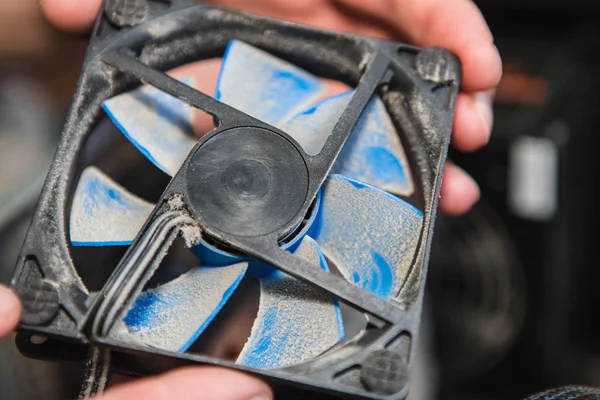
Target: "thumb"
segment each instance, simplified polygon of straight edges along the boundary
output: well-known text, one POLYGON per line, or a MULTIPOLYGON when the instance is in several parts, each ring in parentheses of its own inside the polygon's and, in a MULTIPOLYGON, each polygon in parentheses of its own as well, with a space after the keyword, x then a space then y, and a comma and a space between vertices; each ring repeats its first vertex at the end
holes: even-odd
POLYGON ((20 302, 16 295, 8 288, 0 284, 0 339, 4 338, 8 334, 15 328, 20 317, 20 302))
POLYGON ((178 399, 183 400, 273 400, 272 390, 262 381, 240 372, 213 367, 187 367, 154 377, 143 378, 111 388, 97 400, 127 400, 131 399, 162 400, 178 399))

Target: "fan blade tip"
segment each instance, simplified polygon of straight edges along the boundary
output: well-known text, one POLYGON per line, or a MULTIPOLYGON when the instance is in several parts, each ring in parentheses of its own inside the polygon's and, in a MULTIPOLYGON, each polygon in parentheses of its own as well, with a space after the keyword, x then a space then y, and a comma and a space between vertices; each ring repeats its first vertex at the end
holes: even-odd
MULTIPOLYGON (((222 295, 221 300, 210 315, 206 318, 198 329, 194 333, 178 350, 178 352, 185 352, 200 336, 206 329, 231 297, 237 288, 247 272, 248 268, 248 263, 238 263, 244 265, 241 269, 237 277, 226 290, 222 295)), ((216 267, 220 269, 224 267, 216 267)), ((235 264, 229 266, 235 266, 235 264)))
MULTIPOLYGON (((238 358, 237 363, 256 368, 272 368, 283 367, 310 360, 329 349, 340 340, 340 319, 336 308, 332 302, 326 303, 308 302, 297 299, 286 301, 279 299, 265 299, 265 295, 269 290, 261 290, 261 302, 262 306, 253 327, 252 333, 238 358)), ((293 296, 296 289, 292 288, 289 283, 285 286, 286 294, 293 296)), ((303 293, 304 289, 297 288, 298 294, 303 293)))
MULTIPOLYGON (((252 329, 252 333, 238 359, 237 363, 256 368, 270 368, 283 367, 308 360, 324 352, 344 337, 343 323, 337 300, 321 293, 300 280, 279 272, 261 280, 261 294, 258 314, 252 329)), ((311 237, 305 236, 295 251, 295 255, 315 264, 319 263, 320 267, 328 271, 327 262, 318 245, 311 237)))
MULTIPOLYGON (((103 102, 102 106, 106 114, 129 141, 152 163, 168 175, 173 176, 178 170, 187 155, 194 145, 193 133, 194 113, 193 108, 176 98, 151 86, 143 86, 134 90, 117 95, 103 102)), ((193 88, 195 80, 190 76, 184 76, 176 79, 193 88)))
POLYGON ((387 299, 395 296, 400 288, 412 264, 423 222, 423 212, 405 201, 369 184, 340 175, 331 175, 324 184, 323 193, 323 205, 321 209, 321 228, 314 237, 327 258, 333 261, 340 272, 350 281, 362 288, 380 297, 387 299))
POLYGON ((394 125, 381 98, 375 95, 370 101, 332 168, 332 172, 354 178, 403 196, 409 196, 415 191, 406 155, 403 147, 394 125))
POLYGON ((110 246, 130 243, 135 237, 152 211, 153 205, 134 195, 108 177, 97 168, 93 166, 86 168, 81 175, 72 202, 69 224, 69 231, 71 243, 75 243, 79 246, 110 246))
POLYGON ((243 278, 247 269, 248 263, 239 263, 233 265, 216 267, 208 266, 197 267, 172 280, 156 288, 142 293, 137 298, 123 320, 132 338, 151 346, 164 350, 183 352, 193 344, 212 321, 227 302, 243 278))

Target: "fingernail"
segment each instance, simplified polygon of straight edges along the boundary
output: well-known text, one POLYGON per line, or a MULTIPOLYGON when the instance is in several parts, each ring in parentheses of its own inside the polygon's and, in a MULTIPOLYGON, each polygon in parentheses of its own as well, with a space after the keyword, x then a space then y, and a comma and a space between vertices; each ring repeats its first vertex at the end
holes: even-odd
POLYGON ((474 98, 476 110, 483 125, 487 136, 488 141, 491 134, 493 124, 493 112, 492 108, 493 102, 493 91, 477 92, 474 98))

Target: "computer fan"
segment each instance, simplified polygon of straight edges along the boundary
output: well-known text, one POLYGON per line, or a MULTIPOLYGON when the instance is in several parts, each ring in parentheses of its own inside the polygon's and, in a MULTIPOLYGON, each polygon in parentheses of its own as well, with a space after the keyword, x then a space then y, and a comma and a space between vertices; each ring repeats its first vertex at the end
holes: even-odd
POLYGON ((396 43, 313 28, 206 5, 185 2, 109 1, 98 18, 70 116, 25 242, 13 280, 24 306, 18 342, 24 354, 45 358, 74 359, 90 347, 110 349, 112 370, 138 375, 160 372, 180 365, 213 364, 248 371, 272 383, 276 391, 291 386, 333 394, 376 399, 405 397, 416 339, 429 249, 460 75, 459 61, 449 52, 438 48, 422 49, 396 43), (100 166, 83 162, 84 147, 107 116, 148 160, 171 178, 157 201, 148 201, 109 177, 100 166), (230 362, 193 351, 244 281, 260 281, 260 299, 252 327, 240 352, 230 362), (90 292, 79 275, 86 266, 74 261, 73 254, 84 248, 127 247, 100 291, 90 292), (197 74, 164 73, 185 64, 220 56, 224 56, 214 98, 198 90, 197 74), (170 265, 167 274, 157 277, 171 246, 179 236, 198 259, 197 266, 181 272, 170 265), (193 134, 197 108, 212 116, 216 127, 198 140, 193 134), (322 77, 344 82, 352 89, 326 98, 322 77), (27 339, 35 333, 49 337, 43 344, 33 344, 27 339))

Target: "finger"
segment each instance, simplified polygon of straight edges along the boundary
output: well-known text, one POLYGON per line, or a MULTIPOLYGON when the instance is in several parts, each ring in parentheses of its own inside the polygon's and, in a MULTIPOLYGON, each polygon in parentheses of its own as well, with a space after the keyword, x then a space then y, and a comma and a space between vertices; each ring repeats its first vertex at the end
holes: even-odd
POLYGON ((154 377, 139 379, 110 389, 103 395, 98 400, 126 400, 130 399, 161 400, 177 399, 184 400, 269 400, 273 398, 271 390, 266 384, 259 380, 242 373, 230 370, 211 367, 189 367, 154 377))
POLYGON ((4 338, 8 334, 15 328, 18 323, 20 316, 20 304, 19 300, 12 290, 0 284, 0 339, 4 338))
POLYGON ((87 33, 91 28, 100 9, 102 0, 41 0, 40 5, 43 13, 50 23, 59 29, 71 33, 87 33))
POLYGON ((137 379, 136 377, 128 376, 127 375, 113 374, 108 382, 108 387, 114 387, 112 386, 120 385, 134 381, 137 379))
POLYGON ((461 61, 463 72, 462 86, 464 90, 472 92, 486 90, 494 87, 499 83, 502 73, 501 57, 493 43, 493 38, 484 18, 479 10, 472 0, 331 0, 345 7, 350 7, 356 12, 367 13, 395 26, 411 41, 415 44, 423 46, 437 46, 444 47, 455 53, 461 61))
POLYGON ((457 166, 448 162, 445 167, 439 202, 439 209, 444 214, 452 216, 457 216, 465 213, 479 200, 480 194, 479 188, 477 184, 467 173, 457 166))
POLYGON ((471 94, 459 93, 457 100, 454 122, 452 140, 453 146, 462 151, 468 152, 476 150, 485 145, 489 140, 493 124, 493 116, 492 107, 493 91, 488 91, 471 94))

